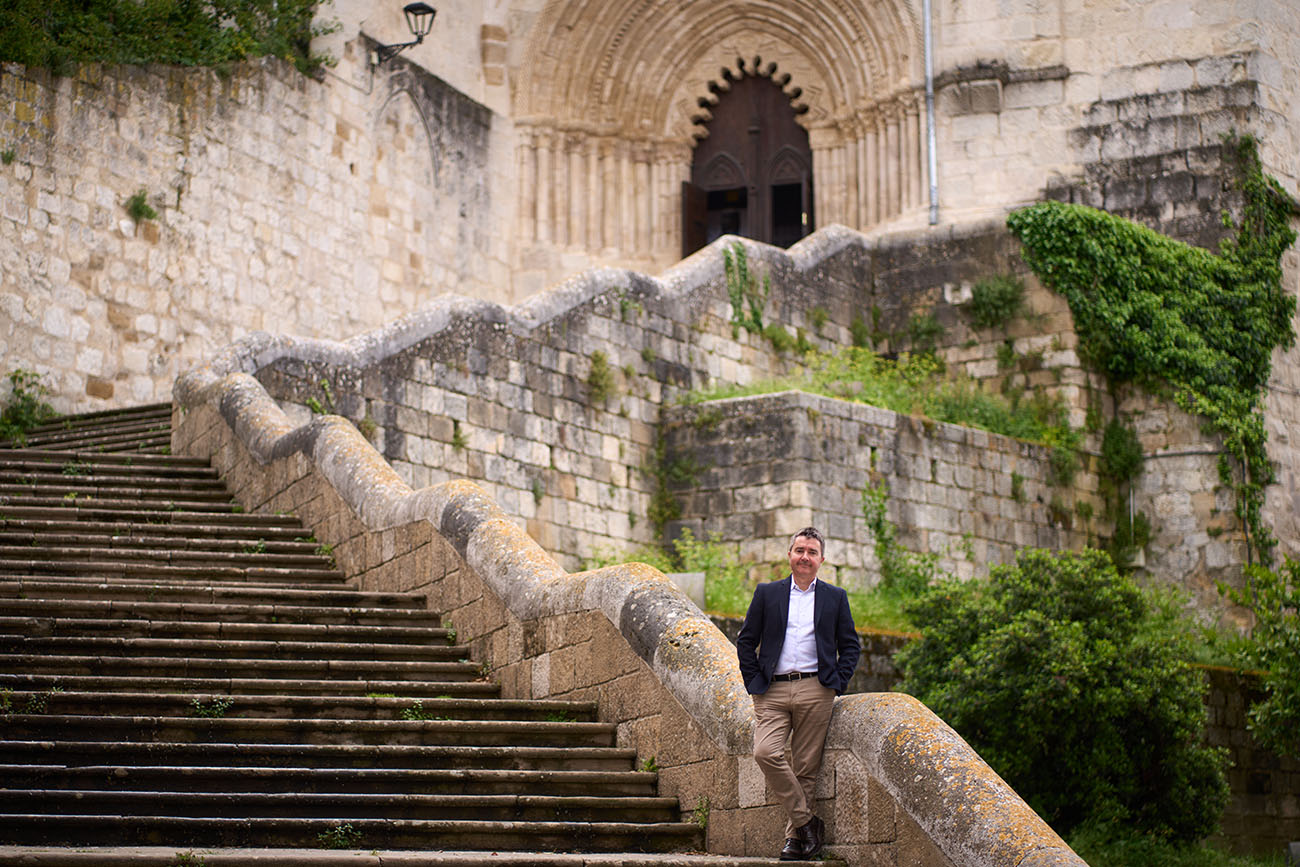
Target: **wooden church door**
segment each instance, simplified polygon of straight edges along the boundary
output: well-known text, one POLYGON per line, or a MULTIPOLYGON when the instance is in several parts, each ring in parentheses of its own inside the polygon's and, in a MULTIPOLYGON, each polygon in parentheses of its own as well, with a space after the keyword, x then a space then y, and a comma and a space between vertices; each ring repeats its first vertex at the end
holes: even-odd
POLYGON ((807 132, 795 121, 796 113, 788 97, 770 77, 747 75, 731 82, 730 90, 721 94, 706 127, 708 136, 698 143, 694 152, 691 181, 682 183, 683 255, 688 255, 724 234, 734 234, 786 247, 813 231, 811 183, 812 161, 807 132))

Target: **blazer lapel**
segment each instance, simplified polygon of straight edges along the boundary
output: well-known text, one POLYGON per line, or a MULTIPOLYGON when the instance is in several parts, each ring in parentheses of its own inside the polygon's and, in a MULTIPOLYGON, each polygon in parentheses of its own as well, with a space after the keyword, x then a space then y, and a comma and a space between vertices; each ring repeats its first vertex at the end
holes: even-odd
POLYGON ((825 608, 828 603, 829 597, 827 593, 823 591, 823 582, 819 577, 814 586, 814 635, 819 634, 819 629, 822 622, 825 608))
POLYGON ((777 601, 779 614, 779 630, 781 635, 784 636, 788 623, 788 619, 790 599, 790 590, 793 576, 789 576, 785 579, 777 583, 779 597, 777 601))

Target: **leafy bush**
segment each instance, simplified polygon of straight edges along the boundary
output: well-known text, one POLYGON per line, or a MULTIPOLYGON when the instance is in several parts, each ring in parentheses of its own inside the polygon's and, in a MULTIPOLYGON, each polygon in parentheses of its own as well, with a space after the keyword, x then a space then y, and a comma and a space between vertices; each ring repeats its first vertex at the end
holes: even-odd
POLYGON ((1262 684, 1264 698, 1252 705, 1248 712, 1250 729, 1257 743, 1276 753, 1300 757, 1300 562, 1287 557, 1278 571, 1256 565, 1246 567, 1247 588, 1228 592, 1233 601, 1250 609, 1256 620, 1249 640, 1241 645, 1239 660, 1245 667, 1263 670, 1262 684))
POLYGON ((1023 550, 1014 566, 994 566, 988 581, 944 581, 914 603, 909 613, 924 627, 924 640, 910 644, 895 658, 906 676, 901 688, 911 692, 957 729, 1022 796, 1063 834, 1088 820, 1125 822, 1139 830, 1176 841, 1198 840, 1212 831, 1227 800, 1223 751, 1199 744, 1206 717, 1202 678, 1186 661, 1191 655, 1191 630, 1179 616, 1175 599, 1146 592, 1117 571, 1104 553, 1091 549, 1081 553, 1023 550))
POLYGON ((1116 419, 1112 419, 1104 429, 1102 445, 1102 469, 1104 474, 1117 485, 1126 483, 1136 476, 1140 470, 1143 459, 1142 449, 1135 430, 1116 419))
POLYGON ((972 324, 979 329, 988 329, 1003 326, 1016 316, 1022 309, 1024 302, 1024 282, 1013 275, 999 275, 978 281, 973 287, 971 300, 966 306, 965 310, 972 324))
POLYGON ((18 368, 9 373, 11 392, 9 398, 0 414, 0 440, 13 440, 21 444, 26 443, 26 433, 54 416, 56 411, 43 399, 49 393, 48 389, 41 381, 40 375, 33 371, 18 368))
POLYGON ((213 66, 257 56, 277 56, 294 62, 305 74, 316 70, 328 59, 310 52, 311 37, 329 29, 313 26, 317 0, 94 0, 14 0, 0 19, 0 59, 64 73, 76 63, 101 62, 116 64, 162 63, 189 66, 213 66))
POLYGON ((1093 822, 1078 828, 1067 839, 1072 849, 1092 867, 1283 867, 1281 859, 1234 855, 1208 846, 1173 842, 1133 831, 1121 825, 1093 822))

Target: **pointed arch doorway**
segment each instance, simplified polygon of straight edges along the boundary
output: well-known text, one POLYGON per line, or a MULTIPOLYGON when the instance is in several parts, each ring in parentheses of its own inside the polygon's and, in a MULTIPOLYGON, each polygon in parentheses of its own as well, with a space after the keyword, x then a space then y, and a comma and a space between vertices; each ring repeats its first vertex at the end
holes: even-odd
POLYGON ((730 88, 710 86, 718 95, 716 104, 710 107, 712 117, 703 125, 708 135, 695 145, 690 182, 682 182, 683 256, 689 255, 722 235, 734 234, 786 247, 813 231, 812 155, 807 132, 797 122, 791 98, 771 77, 771 66, 765 75, 745 74, 738 79, 729 77, 730 88))

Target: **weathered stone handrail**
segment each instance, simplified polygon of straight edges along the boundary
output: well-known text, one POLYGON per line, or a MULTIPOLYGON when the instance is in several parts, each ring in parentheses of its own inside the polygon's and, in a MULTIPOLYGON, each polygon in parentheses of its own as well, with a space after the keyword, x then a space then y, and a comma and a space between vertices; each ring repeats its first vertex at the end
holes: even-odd
MULTIPOLYGON (((379 332, 344 344, 258 336, 247 338, 176 381, 175 394, 182 411, 205 411, 204 425, 217 414, 259 465, 303 455, 362 524, 374 533, 426 521, 487 584, 514 618, 527 623, 558 615, 599 610, 718 751, 730 757, 745 757, 752 749, 753 711, 734 661, 734 649, 717 627, 657 570, 642 563, 569 574, 474 483, 457 480, 413 491, 348 420, 324 415, 297 429, 251 373, 283 357, 358 365, 415 342, 462 313, 506 318, 500 307, 454 299, 379 332)), ((869 694, 838 698, 827 749, 850 755, 928 839, 912 862, 1022 867, 1084 863, 954 731, 913 698, 896 694, 869 694)), ((870 804, 837 804, 837 809, 868 811, 870 804)), ((580 282, 565 290, 572 296, 587 296, 580 282)), ((537 322, 543 311, 535 309, 518 323, 537 322)), ((718 270, 715 264, 685 263, 692 269, 718 270)), ((864 840, 861 856, 848 859, 863 864, 868 846, 864 840)), ((827 242, 844 239, 829 231, 827 242)))

